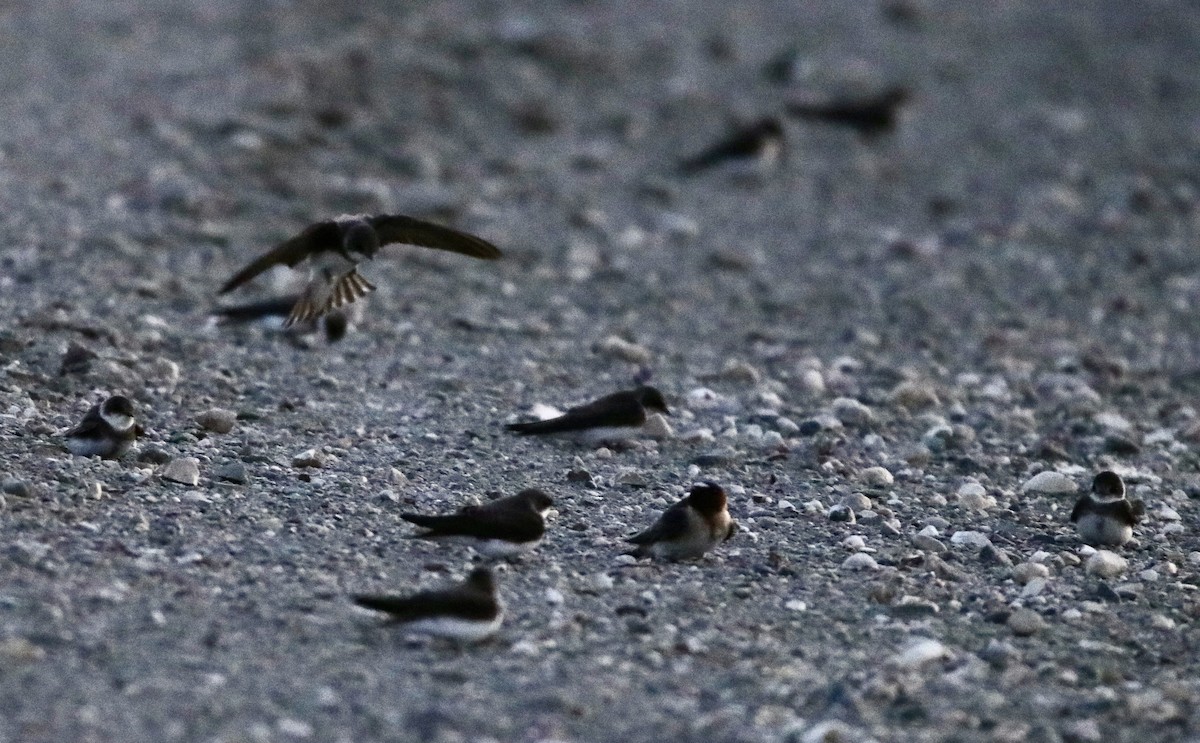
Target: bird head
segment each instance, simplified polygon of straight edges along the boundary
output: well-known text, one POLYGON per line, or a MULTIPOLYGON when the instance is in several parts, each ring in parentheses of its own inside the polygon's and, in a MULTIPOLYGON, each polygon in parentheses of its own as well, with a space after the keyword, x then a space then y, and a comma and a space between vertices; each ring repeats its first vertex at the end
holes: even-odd
POLYGON ((539 513, 544 513, 553 507, 553 501, 551 497, 541 490, 532 488, 521 491, 518 495, 524 498, 525 502, 528 503, 533 510, 539 513))
POLYGON ((371 259, 380 248, 380 243, 377 233, 370 224, 360 221, 352 224, 346 229, 343 239, 343 249, 350 254, 358 254, 371 259))
POLYGON ((660 412, 665 415, 671 415, 662 393, 653 387, 647 386, 643 386, 638 389, 640 402, 645 409, 660 412))
POLYGON ((1098 496, 1108 498, 1123 498, 1125 495, 1125 487, 1122 478, 1116 473, 1108 469, 1097 474, 1094 479, 1092 485, 1092 492, 1098 496))
POLYGON ((688 497, 689 503, 699 512, 705 514, 715 514, 727 508, 727 497, 725 491, 719 485, 709 482, 693 486, 688 497))
POLYGON ((102 405, 100 413, 105 422, 117 431, 126 431, 135 424, 134 418, 135 414, 132 402, 125 396, 118 395, 107 398, 102 405))

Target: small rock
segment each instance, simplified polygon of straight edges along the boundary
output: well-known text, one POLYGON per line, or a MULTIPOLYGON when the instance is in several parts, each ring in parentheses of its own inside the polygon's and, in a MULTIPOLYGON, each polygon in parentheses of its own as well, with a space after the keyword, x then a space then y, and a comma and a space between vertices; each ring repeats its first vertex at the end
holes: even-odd
POLYGON ((966 531, 956 531, 950 538, 951 544, 958 546, 969 546, 981 549, 991 545, 990 538, 982 532, 965 530, 966 531))
POLYGON ((855 571, 866 570, 876 570, 879 566, 875 559, 865 552, 858 552, 845 559, 841 565, 842 569, 855 571))
POLYGON ((184 457, 171 460, 160 469, 160 477, 165 480, 196 487, 199 481, 199 460, 193 457, 184 457))
POLYGON ((987 494, 986 489, 978 482, 967 482, 962 485, 957 492, 958 502, 964 508, 972 510, 986 511, 996 507, 997 503, 995 498, 987 494))
POLYGON ((1016 636, 1031 636, 1041 631, 1046 627, 1046 623, 1042 616, 1033 610, 1023 608, 1015 611, 1008 617, 1007 626, 1016 636))
POLYGON ((241 462, 232 462, 217 467, 213 472, 213 476, 218 479, 241 484, 247 483, 248 478, 246 468, 241 462))
POLYGON ((1006 551, 991 544, 989 544, 980 550, 979 555, 979 560, 985 564, 992 564, 1007 567, 1013 564, 1012 558, 1008 555, 1006 551))
POLYGON ((918 669, 930 663, 948 658, 950 654, 949 649, 939 641, 929 638, 917 638, 895 656, 893 662, 902 669, 918 669))
POLYGON ((872 502, 869 497, 861 493, 852 493, 845 496, 839 503, 846 506, 857 512, 865 511, 872 507, 872 502))
POLYGON ((729 359, 722 368, 720 376, 727 380, 749 384, 758 384, 762 379, 762 375, 760 371, 748 363, 739 359, 729 359))
POLYGON ((8 477, 0 485, 0 489, 6 494, 11 495, 16 497, 27 498, 32 495, 32 488, 29 482, 25 480, 13 477, 8 477))
POLYGON ((829 509, 827 516, 830 521, 839 522, 856 523, 855 515, 853 510, 847 506, 842 504, 838 504, 829 509))
POLYGON ((870 424, 874 419, 874 413, 868 406, 852 398, 841 397, 834 400, 831 404, 831 412, 842 424, 860 426, 870 424))
POLYGON ((916 410, 940 405, 940 401, 934 389, 931 385, 914 381, 902 381, 887 395, 890 403, 901 406, 910 410, 916 410))
POLYGON ((1030 562, 1024 562, 1015 566, 1012 572, 1014 581, 1021 585, 1025 585, 1036 578, 1044 578, 1049 577, 1050 573, 1049 569, 1043 564, 1030 562))
POLYGON ((546 589, 544 593, 545 598, 548 603, 553 606, 557 606, 563 604, 565 600, 564 595, 558 590, 552 587, 546 589))
POLYGON ((660 413, 654 413, 647 417, 646 421, 643 425, 642 432, 645 436, 655 439, 667 439, 675 437, 674 431, 670 425, 660 413))
POLYGON ((226 409, 214 408, 205 411, 199 414, 196 419, 198 424, 205 429, 220 434, 225 434, 230 432, 233 428, 236 422, 236 414, 232 411, 226 409))
POLYGON ((1078 485, 1067 475, 1054 471, 1044 471, 1028 479, 1021 487, 1021 493, 1037 493, 1058 494, 1073 493, 1078 490, 1078 485))
POLYGON ((650 362, 652 355, 648 348, 626 340, 616 335, 612 335, 605 338, 596 345, 595 349, 604 355, 637 364, 646 364, 650 362))
POLYGON ((326 458, 324 454, 315 449, 310 449, 294 456, 292 460, 292 466, 298 468, 322 468, 326 462, 326 458))
POLYGON ((1064 739, 1070 743, 1099 743, 1105 739, 1097 720, 1089 719, 1078 720, 1068 725, 1064 731, 1064 739))
POLYGON ((804 601, 796 599, 786 601, 783 607, 789 611, 798 612, 803 612, 807 611, 807 603, 804 601))
POLYGON ((160 448, 153 446, 147 446, 141 450, 138 454, 137 460, 140 462, 158 465, 164 464, 170 461, 172 457, 170 453, 160 448))
POLYGON ((916 547, 925 551, 939 554, 945 552, 947 548, 941 541, 933 537, 919 533, 913 537, 913 543, 916 547))
POLYGON ((594 481, 591 473, 585 469, 578 468, 569 470, 566 476, 568 482, 592 485, 594 481))
POLYGON ((1084 570, 1089 574, 1104 578, 1113 578, 1124 574, 1127 569, 1127 561, 1119 555, 1108 550, 1098 550, 1088 558, 1084 570))
POLYGON ((60 376, 71 374, 85 374, 89 371, 92 361, 97 358, 97 354, 73 340, 69 344, 61 360, 59 372, 60 376))
POLYGON ((858 473, 859 479, 865 483, 872 486, 891 486, 894 482, 894 478, 891 472, 883 466, 874 466, 865 469, 858 473))

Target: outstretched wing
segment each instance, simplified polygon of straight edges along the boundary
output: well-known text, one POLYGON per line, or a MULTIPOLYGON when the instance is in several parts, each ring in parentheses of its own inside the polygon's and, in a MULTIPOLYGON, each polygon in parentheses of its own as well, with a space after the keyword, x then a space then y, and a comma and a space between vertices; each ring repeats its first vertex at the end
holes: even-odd
POLYGON ((379 238, 380 245, 392 243, 401 243, 454 252, 481 259, 493 260, 502 256, 500 250, 490 242, 470 234, 403 215, 378 215, 367 219, 379 238))
POLYGON ((338 246, 340 239, 340 233, 336 224, 332 221, 326 221, 309 226, 299 234, 287 240, 253 261, 230 279, 223 285, 217 294, 224 294, 251 280, 265 271, 277 265, 295 266, 316 250, 325 246, 334 247, 338 246))

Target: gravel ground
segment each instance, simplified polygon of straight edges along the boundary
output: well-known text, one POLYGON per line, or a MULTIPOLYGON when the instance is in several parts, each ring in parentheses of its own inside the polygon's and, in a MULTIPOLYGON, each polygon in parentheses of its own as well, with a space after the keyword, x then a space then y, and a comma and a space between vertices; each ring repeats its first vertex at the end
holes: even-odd
MULTIPOLYGON (((1198 725, 1200 438, 1195 307, 1199 300, 1200 17, 1189 2, 1126 3, 741 2, 411 3, 122 2, 4 3, 0 13, 0 478, 0 741, 1056 741, 1189 740, 1198 725), (213 328, 206 320, 218 285, 251 256, 314 220, 345 211, 405 211, 483 234, 507 252, 496 264, 401 247, 366 271, 377 286, 362 324, 339 345, 299 344, 256 328, 213 328), (441 585, 471 569, 470 550, 411 541, 400 510, 449 508, 537 485, 558 502, 545 545, 499 574, 509 615, 498 640, 465 650, 411 639, 349 605, 347 594, 441 585), (781 112, 790 97, 877 90, 897 82, 914 91, 897 131, 868 140, 845 128, 786 119, 789 157, 773 175, 750 183, 719 170, 683 179, 673 166, 740 122, 781 112), (536 404, 573 405, 647 377, 670 396, 674 436, 618 451, 506 436, 501 425, 536 404), (701 478, 725 484, 742 533, 697 564, 629 565, 620 543, 701 478), (1065 520, 1076 494, 1103 467, 1118 469, 1149 511, 1135 539, 1099 572, 1065 520), (57 436, 97 400, 121 391, 137 402, 149 435, 120 463, 69 457, 57 436), (198 484, 162 477, 196 459, 198 484), (60 373, 72 345, 96 356, 60 373)), ((279 270, 239 297, 267 296, 295 278, 279 270)))

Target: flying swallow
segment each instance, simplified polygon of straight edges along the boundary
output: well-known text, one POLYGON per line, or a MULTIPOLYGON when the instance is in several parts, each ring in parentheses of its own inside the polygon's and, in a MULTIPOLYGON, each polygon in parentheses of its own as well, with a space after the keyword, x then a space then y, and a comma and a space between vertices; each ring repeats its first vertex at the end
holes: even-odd
POLYGON ((851 127, 864 137, 872 137, 894 129, 901 106, 909 100, 910 94, 906 89, 896 86, 862 98, 824 101, 794 101, 788 104, 787 111, 790 115, 851 127))
POLYGON ((334 343, 342 339, 353 327, 361 317, 361 303, 350 305, 342 309, 333 309, 313 320, 296 323, 286 328, 285 323, 300 296, 290 295, 256 302, 219 307, 212 312, 220 324, 256 323, 278 330, 285 330, 299 336, 320 332, 328 343, 334 343))
POLYGON ((111 396, 102 402, 91 407, 79 424, 63 433, 67 449, 73 454, 81 456, 99 456, 106 459, 120 458, 129 448, 137 436, 142 434, 143 430, 136 422, 133 404, 126 396, 111 396))
POLYGON ((376 288, 357 271, 361 261, 373 258, 383 245, 401 243, 454 252, 482 259, 497 259, 502 254, 495 246, 479 237, 404 215, 343 215, 332 219, 315 223, 253 261, 224 284, 218 293, 227 293, 276 265, 297 266, 307 260, 312 269, 309 282, 294 305, 285 323, 285 328, 297 322, 310 320, 357 300, 376 288))
POLYGON ((503 607, 497 596, 494 578, 491 571, 484 566, 472 571, 463 583, 447 588, 424 591, 406 596, 368 595, 354 595, 353 600, 357 606, 390 614, 394 622, 400 624, 408 631, 467 642, 476 642, 490 637, 498 631, 503 619, 503 607))
POLYGON ((1090 492, 1081 497, 1074 506, 1070 519, 1083 541, 1089 545, 1120 546, 1132 539, 1132 530, 1144 514, 1144 504, 1141 500, 1127 501, 1124 483, 1117 473, 1105 470, 1096 475, 1090 492))
POLYGON ((551 509, 553 502, 549 495, 538 489, 526 489, 515 495, 477 506, 467 506, 450 515, 425 515, 410 513, 400 513, 401 518, 426 529, 418 538, 441 540, 446 539, 466 542, 481 554, 492 557, 510 557, 532 549, 540 543, 545 533, 545 514, 551 509))
POLYGON ((779 120, 774 118, 765 118, 746 127, 736 130, 726 138, 681 163, 678 171, 688 176, 722 164, 728 164, 744 175, 759 175, 768 171, 778 163, 783 154, 785 141, 783 127, 779 120))
POLYGON ((627 553, 637 557, 648 557, 672 560, 696 559, 737 533, 737 526, 728 513, 726 492, 719 486, 711 482, 692 486, 689 494, 668 508, 650 528, 627 539, 635 548, 627 553))
POLYGON ((662 393, 650 386, 641 386, 636 389, 614 393, 580 406, 569 408, 563 415, 545 420, 529 422, 507 424, 506 429, 522 435, 573 434, 594 442, 626 439, 645 424, 649 411, 670 415, 662 393))

